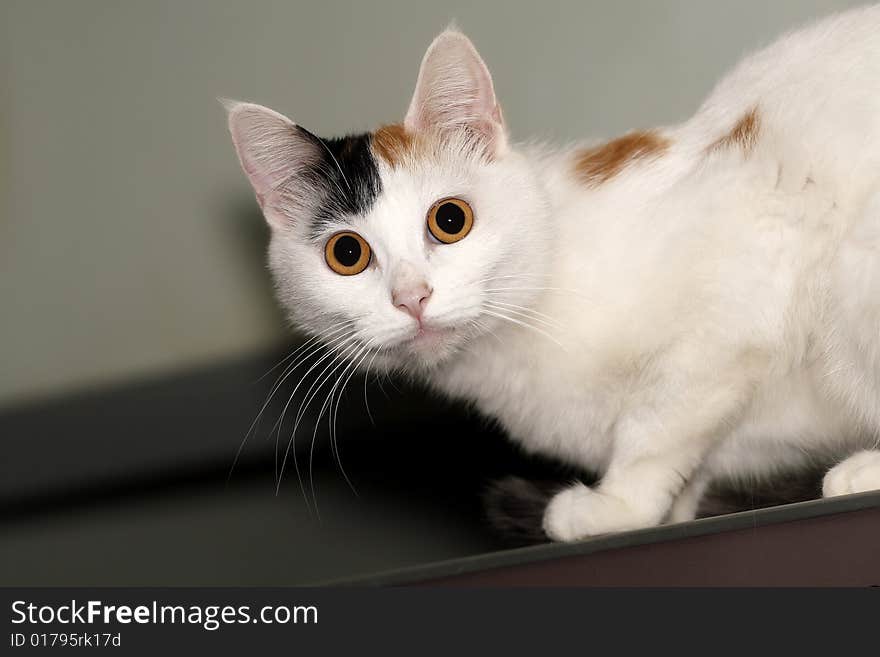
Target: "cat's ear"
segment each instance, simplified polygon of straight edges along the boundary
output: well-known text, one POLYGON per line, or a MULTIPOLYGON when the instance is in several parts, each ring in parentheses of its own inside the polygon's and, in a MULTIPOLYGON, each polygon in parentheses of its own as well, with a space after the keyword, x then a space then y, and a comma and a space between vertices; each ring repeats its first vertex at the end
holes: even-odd
POLYGON ((487 67, 470 40, 456 29, 450 28, 439 35, 429 47, 422 61, 416 88, 405 119, 406 130, 416 133, 433 130, 465 130, 491 153, 499 156, 507 147, 507 137, 500 107, 497 102, 491 76, 487 67))
POLYGON ((315 137, 284 116, 268 108, 255 104, 224 100, 223 105, 227 109, 229 130, 242 167, 249 179, 265 217, 272 227, 280 227, 296 220, 297 216, 309 210, 317 200, 319 190, 315 188, 313 176, 307 174, 320 164, 322 153, 320 144, 315 137))

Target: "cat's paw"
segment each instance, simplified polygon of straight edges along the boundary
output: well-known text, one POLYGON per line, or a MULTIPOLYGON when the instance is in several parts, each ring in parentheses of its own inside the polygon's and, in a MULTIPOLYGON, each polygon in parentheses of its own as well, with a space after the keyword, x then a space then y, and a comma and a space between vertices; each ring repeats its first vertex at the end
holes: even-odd
POLYGON ((582 484, 578 484, 554 495, 544 512, 544 533, 555 541, 574 541, 589 535, 586 525, 584 515, 589 512, 589 503, 590 489, 582 484))
POLYGON ((826 474, 823 481, 823 496, 827 497, 868 491, 880 489, 880 451, 870 450, 856 453, 832 468, 826 474))
POLYGON ((543 520, 543 528, 548 537, 556 541, 569 542, 601 534, 632 529, 650 524, 644 522, 621 500, 578 483, 556 494, 546 508, 543 520))
POLYGON ((545 509, 543 521, 543 528, 548 537, 555 541, 570 542, 590 535, 588 522, 586 517, 589 512, 589 499, 592 491, 581 483, 556 494, 545 509))

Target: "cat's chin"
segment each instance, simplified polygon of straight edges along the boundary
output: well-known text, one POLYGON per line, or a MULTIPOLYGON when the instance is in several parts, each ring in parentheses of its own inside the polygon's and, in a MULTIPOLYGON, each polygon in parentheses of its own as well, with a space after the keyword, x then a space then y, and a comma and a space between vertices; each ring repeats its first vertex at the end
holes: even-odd
POLYGON ((423 361, 428 362, 434 361, 450 350, 455 341, 454 328, 443 328, 421 327, 414 335, 404 343, 406 351, 423 361))
POLYGON ((412 348, 421 350, 426 349, 431 350, 448 342, 455 330, 451 328, 442 328, 420 327, 414 337, 409 340, 409 344, 412 348))
POLYGON ((411 365, 429 369, 440 364, 457 352, 461 337, 454 327, 436 327, 422 326, 410 336, 398 344, 395 349, 401 357, 411 365))

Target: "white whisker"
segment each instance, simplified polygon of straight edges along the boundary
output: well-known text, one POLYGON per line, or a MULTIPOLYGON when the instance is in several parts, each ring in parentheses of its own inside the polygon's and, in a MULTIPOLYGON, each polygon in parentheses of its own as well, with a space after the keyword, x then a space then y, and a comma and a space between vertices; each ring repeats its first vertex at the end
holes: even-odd
POLYGON ((554 318, 546 314, 535 309, 519 305, 504 301, 499 301, 494 298, 490 298, 491 303, 504 306, 533 314, 537 317, 541 317, 547 321, 552 323, 561 328, 560 323, 554 318))
POLYGON ((502 275, 489 277, 473 281, 473 284, 479 284, 497 280, 518 279, 527 279, 544 278, 542 279, 550 278, 550 274, 509 274, 507 275, 502 275))
POLYGON ((510 304, 503 304, 499 302, 486 301, 485 306, 492 308, 501 312, 506 312, 527 320, 532 320, 552 329, 560 329, 561 327, 558 323, 544 319, 542 317, 529 313, 529 309, 519 310, 515 308, 510 304))
MULTIPOLYGON (((306 372, 295 387, 283 409, 282 413, 276 425, 277 429, 276 436, 276 465, 280 435, 284 419, 290 404, 308 375, 323 362, 332 356, 331 366, 337 360, 339 352, 350 347, 354 339, 353 332, 340 338, 332 349, 328 349, 328 353, 316 361, 306 372)), ((281 462, 280 468, 276 468, 276 495, 278 494, 284 469, 295 437, 296 425, 295 425, 281 462)), ((294 466, 303 496, 307 500, 305 488, 299 469, 297 457, 294 449, 294 466)))
MULTIPOLYGON (((335 410, 333 411, 332 430, 330 435, 331 443, 336 445, 335 450, 336 457, 339 468, 344 478, 355 495, 358 495, 357 491, 347 474, 343 466, 338 446, 338 436, 336 428, 338 411, 342 396, 346 386, 359 367, 370 354, 370 347, 373 342, 367 342, 364 354, 351 370, 341 387, 338 395, 335 410)), ((375 352, 372 357, 375 358, 375 352)))
POLYGON ((570 288, 548 287, 516 286, 518 287, 505 287, 484 289, 484 292, 522 291, 550 291, 565 292, 579 296, 582 296, 581 292, 570 288))
POLYGON ((567 349, 555 338, 545 331, 539 328, 518 319, 487 309, 485 313, 510 322, 534 331, 550 340, 567 352, 567 349))
MULTIPOLYGON (((289 365, 276 380, 260 410, 252 422, 245 435, 240 443, 235 455, 227 479, 227 484, 231 478, 235 468, 247 441, 258 425, 266 409, 271 402, 277 392, 289 376, 304 362, 320 349, 322 345, 312 345, 306 353, 289 365)), ((314 342, 318 338, 313 338, 293 352, 291 355, 301 351, 305 347, 314 342)), ((270 437, 274 429, 274 425, 269 433, 270 437)), ((331 331, 331 336, 339 330, 331 331)), ((341 330, 346 327, 338 329, 341 330)))
POLYGON ((371 372, 373 363, 380 352, 380 348, 377 347, 371 359, 366 368, 364 379, 364 401, 367 414, 370 420, 371 426, 376 427, 375 421, 370 410, 367 391, 370 371, 371 372))
MULTIPOLYGON (((332 409, 333 396, 342 378, 349 369, 356 358, 363 352, 366 347, 362 345, 355 345, 350 354, 346 354, 343 358, 353 357, 350 361, 341 360, 321 382, 313 394, 303 404, 306 408, 317 395, 320 390, 340 368, 344 365, 342 372, 336 379, 318 412, 315 422, 309 450, 309 484, 316 515, 320 521, 320 514, 317 500, 313 473, 314 455, 320 421, 328 405, 332 409)), ((291 440, 294 438, 299 421, 304 413, 303 406, 301 406, 302 413, 296 423, 291 440)))
POLYGON ((493 331, 484 323, 476 319, 473 319, 469 322, 484 332, 487 333, 497 340, 499 344, 503 344, 503 342, 499 336, 493 331))

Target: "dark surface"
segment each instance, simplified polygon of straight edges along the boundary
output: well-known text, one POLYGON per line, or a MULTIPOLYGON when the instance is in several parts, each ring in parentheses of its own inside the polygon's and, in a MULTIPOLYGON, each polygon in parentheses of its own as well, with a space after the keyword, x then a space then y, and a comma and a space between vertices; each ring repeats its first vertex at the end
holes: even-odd
POLYGON ((633 586, 646 587, 693 586, 880 586, 880 490, 824 500, 815 500, 598 537, 567 545, 543 545, 448 561, 336 583, 367 585, 495 586, 633 586))
MULTIPOLYGON (((538 459, 523 457, 492 425, 455 405, 443 403, 399 382, 352 379, 338 413, 338 450, 330 449, 326 418, 316 426, 316 413, 328 390, 320 388, 304 418, 279 487, 275 484, 294 416, 312 380, 325 366, 317 365, 290 405, 278 445, 270 430, 299 379, 317 359, 310 360, 285 381, 257 429, 237 451, 281 370, 261 378, 286 353, 280 351, 196 371, 30 405, 0 413, 0 434, 5 450, 0 472, 0 585, 289 585, 365 578, 371 582, 425 581, 463 571, 566 558, 623 546, 639 550, 638 559, 650 561, 657 545, 702 533, 719 534, 742 530, 740 515, 597 538, 575 546, 547 545, 517 550, 489 526, 481 503, 494 480, 511 475, 552 483, 570 480, 574 473, 538 459), (386 578, 372 574, 415 567, 418 572, 386 578)), ((721 505, 716 509, 754 508, 781 501, 776 497, 754 491, 721 505)), ((832 501, 807 504, 813 515, 838 515, 853 508, 832 501)), ((771 525, 780 508, 746 515, 750 527, 771 525)), ((502 511, 509 512, 503 483, 487 496, 502 511)), ((803 497, 815 489, 815 480, 795 487, 803 497)), ((613 573, 602 567, 603 577, 592 582, 613 582, 613 573)), ((865 537, 843 533, 840 544, 865 537)), ((540 568, 528 583, 541 581, 540 568)), ((794 551, 798 536, 787 537, 794 551)), ((723 539, 715 554, 725 555, 723 539)))
MULTIPOLYGON (((280 351, 192 372, 31 405, 0 414, 0 430, 5 450, 0 472, 0 584, 289 584, 314 582, 496 550, 507 545, 485 523, 480 498, 491 479, 508 473, 553 475, 553 467, 520 456, 495 430, 463 409, 427 399, 420 391, 391 382, 366 387, 374 425, 364 409, 364 380, 353 378, 338 414, 339 455, 357 494, 349 487, 328 447, 326 418, 318 427, 311 482, 308 471, 315 412, 303 419, 296 451, 307 502, 289 458, 277 496, 275 476, 304 386, 290 407, 276 461, 275 439, 268 432, 307 365, 289 378, 234 462, 241 442, 281 369, 258 381, 286 352, 280 351)), ((324 401, 326 389, 312 401, 313 412, 324 401)), ((324 368, 321 364, 309 376, 309 381, 324 368)))

